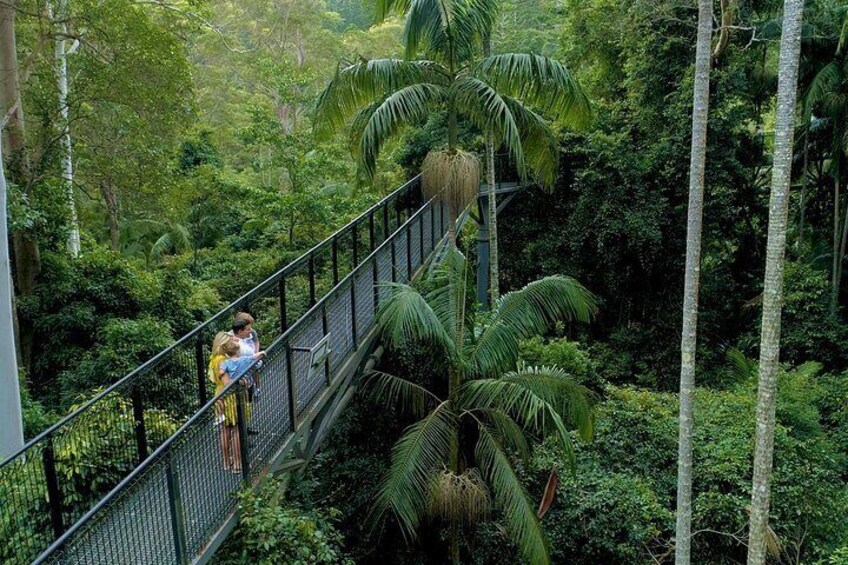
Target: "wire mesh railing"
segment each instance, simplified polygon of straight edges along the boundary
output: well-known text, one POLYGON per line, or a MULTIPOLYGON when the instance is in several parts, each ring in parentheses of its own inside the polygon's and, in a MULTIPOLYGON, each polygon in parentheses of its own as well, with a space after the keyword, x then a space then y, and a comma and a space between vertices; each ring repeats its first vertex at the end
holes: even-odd
POLYGON ((447 217, 441 204, 434 200, 424 205, 363 259, 266 349, 267 355, 261 364, 253 366, 262 382, 262 398, 250 403, 238 378, 196 413, 54 543, 37 559, 36 563, 188 563, 201 554, 237 506, 233 493, 244 485, 254 484, 290 444, 291 440, 341 376, 343 367, 355 356, 365 336, 373 329, 383 290, 378 282, 410 279, 434 252, 447 230, 447 217), (326 339, 330 344, 329 356, 314 367, 310 363, 316 345, 326 339), (258 434, 247 435, 247 422, 258 434))
MULTIPOLYGON (((98 394, 26 444, 20 451, 0 464, 0 563, 28 563, 46 548, 152 454, 187 420, 209 402, 212 395, 206 373, 214 333, 231 329, 233 314, 241 310, 252 314, 263 343, 275 342, 283 335, 290 335, 295 323, 320 303, 375 250, 383 247, 421 205, 420 182, 417 176, 370 208, 353 221, 266 280, 144 364, 98 394)), ((329 306, 334 315, 347 313, 348 304, 337 301, 329 306)), ((300 326, 305 341, 321 331, 320 324, 307 330, 300 326)))

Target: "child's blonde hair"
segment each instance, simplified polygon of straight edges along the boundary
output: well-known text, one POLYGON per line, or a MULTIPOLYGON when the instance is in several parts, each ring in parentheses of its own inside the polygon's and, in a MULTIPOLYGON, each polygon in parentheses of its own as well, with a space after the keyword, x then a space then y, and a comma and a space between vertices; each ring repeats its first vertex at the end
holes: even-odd
POLYGON ((226 332, 218 332, 213 339, 212 352, 211 351, 212 356, 221 355, 223 354, 223 347, 226 343, 231 342, 232 336, 226 332))
POLYGON ((228 339, 226 343, 222 347, 222 353, 227 356, 230 357, 238 355, 241 349, 240 344, 234 340, 228 339))

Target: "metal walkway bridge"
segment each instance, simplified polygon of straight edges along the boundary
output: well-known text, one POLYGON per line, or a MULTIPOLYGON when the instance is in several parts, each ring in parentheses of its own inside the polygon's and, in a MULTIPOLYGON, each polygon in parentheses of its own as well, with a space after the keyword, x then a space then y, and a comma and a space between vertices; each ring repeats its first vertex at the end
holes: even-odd
MULTIPOLYGON (((26 444, 20 452, 0 464, 0 526, 13 535, 0 540, 0 561, 7 563, 186 563, 207 561, 236 523, 236 502, 232 494, 245 485, 255 485, 270 473, 305 465, 354 392, 351 383, 366 362, 376 340, 375 314, 388 289, 378 282, 413 280, 438 256, 447 232, 448 212, 438 200, 423 201, 417 176, 225 309, 26 444), (214 399, 207 388, 206 368, 213 335, 230 327, 233 313, 246 310, 255 316, 268 356, 257 370, 262 383, 262 396, 251 407, 250 424, 259 434, 246 434, 247 406, 239 381, 233 383, 214 399), (215 407, 219 402, 233 402, 237 407, 242 469, 238 475, 224 469, 215 407), (329 353, 316 364, 316 351, 323 345, 329 353), (82 461, 82 453, 98 455, 98 461, 82 461)), ((511 195, 521 187, 515 183, 499 185, 497 193, 511 195)))

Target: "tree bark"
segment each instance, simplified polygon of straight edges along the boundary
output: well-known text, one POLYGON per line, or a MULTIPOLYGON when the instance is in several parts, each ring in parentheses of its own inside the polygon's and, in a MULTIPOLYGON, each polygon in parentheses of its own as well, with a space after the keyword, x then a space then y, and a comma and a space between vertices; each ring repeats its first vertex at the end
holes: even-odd
MULTIPOLYGON (((499 270, 498 247, 497 212, 496 185, 494 150, 494 142, 491 134, 486 134, 487 191, 489 230, 489 287, 490 303, 493 307, 499 297, 499 270)), ((487 36, 484 46, 484 56, 488 57, 491 53, 491 41, 487 36)))
MULTIPOLYGON (((80 231, 74 196, 73 177, 72 142, 71 138, 68 102, 68 67, 67 58, 69 54, 66 45, 67 25, 64 21, 67 14, 67 0, 58 0, 58 9, 55 15, 62 21, 61 28, 62 36, 55 41, 55 66, 61 122, 62 168, 62 175, 70 218, 70 228, 67 244, 68 252, 74 257, 78 257, 80 250, 80 231)), ((52 4, 47 2, 48 14, 53 18, 52 4)))
POLYGON ((4 143, 6 150, 5 159, 9 180, 21 185, 28 176, 29 169, 25 147, 23 107, 21 101, 19 75, 17 59, 15 27, 16 0, 8 0, 0 3, 0 112, 0 123, 5 122, 3 129, 4 143))
POLYGON ((687 239, 681 343, 679 439, 675 559, 676 565, 686 565, 690 563, 691 548, 693 420, 700 269, 705 160, 706 161, 713 9, 712 0, 698 0, 699 9, 694 84, 687 226, 687 239))
POLYGON ((118 198, 110 180, 104 180, 100 182, 101 193, 107 208, 107 217, 112 251, 120 252, 119 204, 118 198))
POLYGON ((0 342, 0 384, 4 393, 0 395, 0 412, 3 416, 3 421, 0 427, 0 461, 4 460, 23 446, 22 418, 16 348, 12 336, 16 335, 13 311, 13 301, 14 293, 11 274, 10 256, 8 242, 8 229, 6 213, 7 205, 7 189, 2 158, 2 139, 0 139, 0 332, 7 337, 0 342))
POLYGON ((770 495, 770 481, 772 472, 777 379, 779 357, 787 219, 788 214, 800 47, 801 26, 804 0, 785 0, 780 50, 773 165, 763 297, 755 448, 753 468, 752 497, 747 561, 748 565, 761 565, 765 564, 770 495))

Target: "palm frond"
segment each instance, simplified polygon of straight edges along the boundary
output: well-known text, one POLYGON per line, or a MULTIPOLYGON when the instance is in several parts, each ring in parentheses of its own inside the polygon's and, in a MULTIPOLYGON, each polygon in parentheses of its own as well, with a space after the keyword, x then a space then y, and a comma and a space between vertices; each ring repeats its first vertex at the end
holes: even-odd
POLYGON ((829 94, 837 90, 842 80, 842 72, 841 65, 836 61, 831 61, 817 72, 813 78, 804 97, 804 105, 805 123, 809 123, 812 114, 816 106, 824 102, 829 94))
POLYGON ((497 91, 480 79, 470 76, 464 76, 457 79, 451 86, 451 96, 458 110, 484 133, 492 135, 498 143, 502 144, 509 150, 519 167, 519 174, 524 175, 524 156, 519 129, 510 107, 497 91))
POLYGON ((523 485, 517 476, 501 446, 487 427, 483 426, 479 431, 479 437, 475 451, 476 458, 485 476, 490 483, 495 501, 503 516, 507 531, 525 559, 533 565, 543 565, 550 562, 547 540, 537 519, 533 506, 523 485))
POLYGON ((149 254, 151 264, 158 262, 162 256, 173 248, 172 236, 170 232, 163 234, 152 244, 149 254))
POLYGON ((364 384, 366 388, 370 389, 373 395, 382 399, 390 404, 399 406, 403 411, 411 413, 417 417, 422 417, 429 409, 443 401, 422 386, 402 378, 386 373, 378 371, 372 371, 368 376, 364 384))
POLYGON ((447 332, 441 321, 425 298, 413 287, 399 283, 382 283, 391 290, 387 298, 381 305, 377 315, 377 324, 380 329, 381 337, 392 347, 399 348, 413 342, 425 342, 439 346, 448 357, 455 356, 455 347, 452 335, 447 332))
POLYGON ((469 287, 471 280, 467 261, 463 254, 455 247, 450 246, 447 250, 440 265, 435 269, 431 279, 435 287, 426 296, 426 301, 432 308, 443 327, 453 341, 457 356, 457 361, 461 362, 462 345, 466 339, 466 332, 473 327, 473 312, 466 308, 469 287))
POLYGON ((439 471, 444 467, 454 440, 456 420, 447 403, 443 402, 427 416, 409 427, 393 448, 391 465, 382 483, 371 513, 372 520, 380 520, 388 510, 395 515, 405 536, 414 539, 421 519, 426 513, 431 497, 431 489, 439 471))
POLYGON ((450 41, 452 20, 455 2, 451 0, 410 0, 404 32, 405 58, 412 60, 421 50, 425 50, 432 54, 440 53, 445 61, 450 56, 446 51, 450 41))
POLYGON ((483 409, 476 411, 490 422, 493 432, 496 432, 498 440, 500 444, 514 449, 524 462, 529 462, 530 456, 530 447, 527 441, 524 430, 506 413, 491 409, 483 409))
POLYGON ((520 140, 526 164, 525 168, 532 176, 536 182, 545 188, 553 188, 559 169, 559 146, 549 124, 545 119, 518 100, 504 95, 504 100, 514 118, 520 133, 520 140))
POLYGON ((741 381, 748 380, 755 377, 757 373, 757 362, 749 359, 745 356, 743 352, 736 348, 732 348, 727 351, 726 356, 731 365, 730 369, 734 377, 741 381))
POLYGON ((328 133, 344 125, 345 121, 363 107, 377 100, 381 100, 391 93, 411 85, 426 83, 443 85, 447 83, 446 71, 439 65, 431 61, 406 61, 399 59, 379 59, 363 60, 338 67, 334 76, 319 95, 315 111, 315 123, 319 132, 328 133))
POLYGON ((560 446, 572 472, 576 471, 574 449, 568 429, 554 406, 544 396, 540 396, 532 386, 528 386, 527 379, 503 379, 478 379, 464 383, 460 392, 460 401, 462 408, 469 411, 489 409, 506 413, 521 424, 526 429, 541 437, 553 437, 560 446))
POLYGON ((424 121, 433 110, 434 105, 441 99, 442 89, 434 84, 422 83, 408 86, 395 91, 385 98, 382 103, 374 107, 361 131, 359 138, 359 147, 356 153, 361 169, 369 179, 375 174, 376 160, 385 141, 391 136, 397 133, 402 126, 424 121))
POLYGON ((574 381, 570 374, 560 368, 543 366, 536 367, 527 366, 503 375, 502 380, 509 382, 516 382, 527 388, 551 405, 566 425, 571 429, 575 429, 584 441, 590 441, 593 435, 594 419, 591 403, 592 393, 585 387, 574 381))
POLYGON ((557 321, 572 321, 587 322, 596 309, 594 296, 573 278, 558 275, 544 278, 530 283, 520 290, 504 295, 494 307, 491 321, 478 337, 468 357, 481 374, 492 374, 512 368, 517 360, 519 340, 543 333, 557 321))
POLYGON ((463 63, 469 61, 479 53, 486 37, 490 36, 498 13, 498 2, 494 0, 466 0, 455 3, 452 23, 457 61, 463 63))
POLYGON ((503 94, 519 99, 537 108, 544 113, 550 114, 574 127, 582 127, 588 124, 591 119, 591 108, 587 97, 578 83, 565 66, 556 61, 540 55, 511 53, 491 56, 484 59, 475 67, 474 74, 491 85, 503 94))

